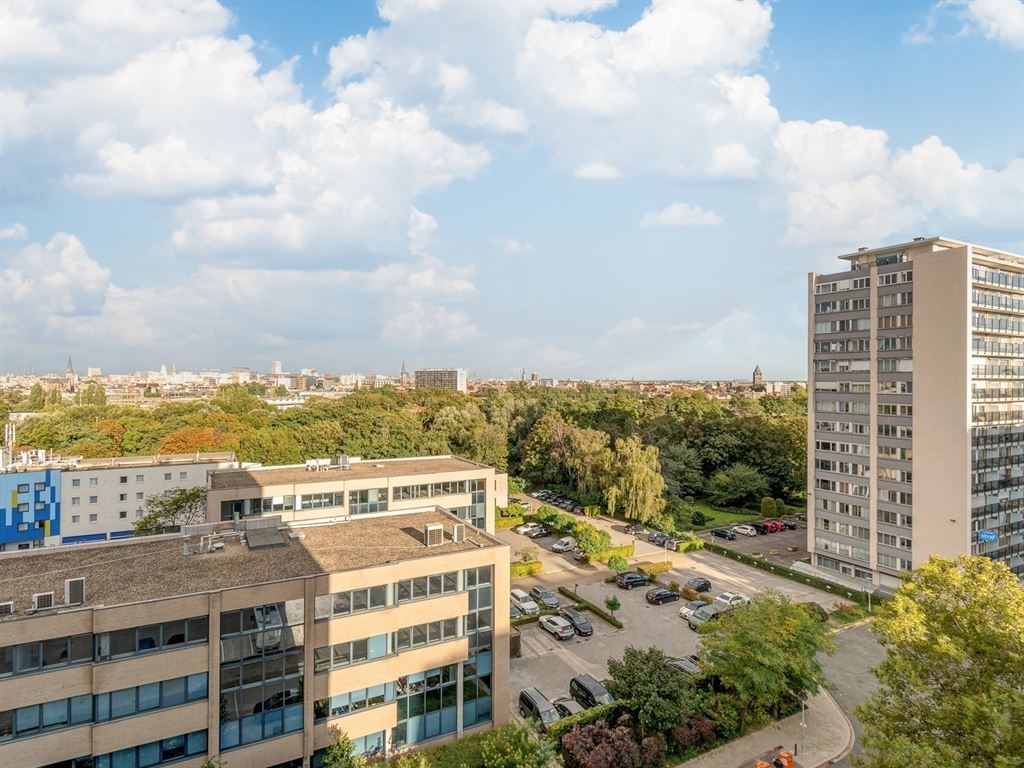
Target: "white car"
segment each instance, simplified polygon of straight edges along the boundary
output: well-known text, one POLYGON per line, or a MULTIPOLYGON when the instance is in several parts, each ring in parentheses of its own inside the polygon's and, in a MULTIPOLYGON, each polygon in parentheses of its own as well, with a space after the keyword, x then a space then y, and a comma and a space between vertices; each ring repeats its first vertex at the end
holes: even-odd
POLYGON ((525 535, 531 531, 539 527, 537 523, 529 522, 531 523, 525 523, 513 529, 514 533, 525 535))
POLYGON ((557 553, 570 552, 576 548, 576 541, 571 537, 564 537, 556 541, 552 546, 552 551, 557 553))
POLYGON ((724 606, 728 608, 732 608, 748 604, 750 602, 750 598, 744 595, 737 593, 726 592, 721 594, 714 599, 714 603, 724 606))
POLYGON ((575 631, 570 623, 565 619, 561 617, 548 615, 540 618, 539 622, 542 628, 560 640, 565 640, 572 639, 575 635, 575 631))
POLYGON ((685 620, 688 620, 693 614, 697 610, 707 604, 701 600, 695 600, 686 603, 679 608, 678 615, 685 620))
POLYGON ((527 592, 521 589, 515 588, 510 591, 510 600, 512 604, 518 608, 525 614, 531 615, 538 614, 540 609, 536 602, 530 596, 527 592))
POLYGON ((737 525, 732 528, 734 532, 741 535, 752 536, 756 536, 758 535, 757 531, 753 527, 749 525, 741 524, 742 525, 737 525))

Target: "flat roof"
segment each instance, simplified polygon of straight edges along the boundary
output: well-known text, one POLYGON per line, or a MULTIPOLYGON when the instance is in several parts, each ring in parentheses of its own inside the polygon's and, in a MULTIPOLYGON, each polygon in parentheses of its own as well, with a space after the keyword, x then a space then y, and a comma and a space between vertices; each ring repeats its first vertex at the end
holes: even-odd
MULTIPOLYGON (((64 580, 85 577, 86 607, 111 606, 262 584, 327 573, 354 570, 396 562, 507 545, 466 523, 466 539, 460 543, 451 540, 452 525, 462 521, 438 507, 428 510, 347 522, 289 528, 304 533, 301 541, 288 538, 288 531, 279 532, 283 546, 259 546, 253 548, 233 537, 217 539, 225 543, 224 552, 198 555, 199 536, 188 537, 192 555, 183 555, 183 537, 162 537, 155 541, 141 538, 116 544, 71 545, 0 555, 0 602, 14 601, 14 614, 0 617, 1 622, 25 617, 34 593, 54 592, 54 603, 64 602, 64 580), (423 542, 424 527, 432 523, 445 525, 445 543, 427 548, 423 542)), ((50 615, 60 608, 32 615, 50 615)))
POLYGON ((203 452, 183 454, 168 454, 137 456, 128 456, 104 458, 85 458, 77 460, 76 466, 70 467, 68 471, 109 468, 154 466, 176 464, 233 462, 237 460, 234 453, 230 451, 223 452, 203 452))
POLYGON ((837 258, 849 260, 859 257, 888 253, 892 251, 930 244, 938 244, 947 248, 958 248, 970 245, 972 249, 983 255, 988 255, 1008 257, 1020 259, 1021 255, 1010 252, 944 237, 938 236, 934 237, 923 237, 907 242, 875 248, 870 248, 841 255, 837 258))
POLYGON ((328 482, 335 480, 355 480, 401 476, 428 475, 449 472, 461 472, 491 468, 486 465, 459 457, 446 455, 438 456, 376 460, 362 460, 348 464, 349 468, 344 470, 337 466, 321 467, 321 471, 314 471, 303 465, 298 465, 215 471, 210 474, 210 488, 216 490, 265 486, 328 482))

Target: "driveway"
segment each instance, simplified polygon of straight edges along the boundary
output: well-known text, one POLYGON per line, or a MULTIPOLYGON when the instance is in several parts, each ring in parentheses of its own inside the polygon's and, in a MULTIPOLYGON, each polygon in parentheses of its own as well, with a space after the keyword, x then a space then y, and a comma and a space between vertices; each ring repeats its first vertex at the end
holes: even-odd
POLYGON ((757 553, 764 559, 789 567, 795 562, 808 556, 806 523, 801 522, 796 530, 787 530, 751 537, 738 534, 735 540, 730 540, 713 537, 707 532, 700 533, 702 537, 719 545, 749 554, 757 553))
MULTIPOLYGON (((861 725, 853 713, 853 708, 862 704, 879 688, 877 680, 870 670, 880 664, 884 658, 884 650, 876 640, 868 625, 864 624, 840 631, 834 637, 836 652, 831 656, 821 655, 820 661, 834 699, 853 724, 857 740, 851 754, 860 754, 861 725)), ((834 765, 850 768, 851 764, 848 757, 834 765)))

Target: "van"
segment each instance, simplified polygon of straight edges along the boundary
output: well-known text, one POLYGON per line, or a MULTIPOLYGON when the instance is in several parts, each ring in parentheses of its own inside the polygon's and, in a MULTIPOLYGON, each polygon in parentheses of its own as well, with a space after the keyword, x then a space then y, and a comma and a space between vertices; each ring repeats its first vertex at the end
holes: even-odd
POLYGON ((521 691, 519 695, 519 712, 524 719, 535 718, 540 720, 542 728, 546 730, 548 726, 561 718, 557 710, 544 694, 534 687, 530 687, 521 691))
POLYGON ((585 708, 590 708, 602 704, 612 703, 613 699, 603 684, 587 673, 573 677, 570 682, 569 689, 572 698, 585 708))

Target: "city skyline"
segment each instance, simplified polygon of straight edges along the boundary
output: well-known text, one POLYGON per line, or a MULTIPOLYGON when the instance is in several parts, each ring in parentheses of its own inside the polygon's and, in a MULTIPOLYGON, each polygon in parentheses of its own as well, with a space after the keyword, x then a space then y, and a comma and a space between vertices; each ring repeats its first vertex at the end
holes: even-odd
POLYGON ((1019 2, 906 3, 865 12, 857 4, 662 3, 613 5, 597 0, 568 6, 541 2, 483 6, 370 3, 303 7, 303 13, 257 3, 121 4, 117 18, 88 3, 3 6, 4 173, 0 241, 3 264, 0 372, 62 371, 68 355, 104 370, 223 368, 284 358, 321 370, 391 371, 396 361, 465 366, 477 377, 507 376, 523 368, 559 378, 747 378, 755 361, 774 380, 805 379, 804 274, 827 269, 835 254, 928 236, 948 236, 1021 253, 1024 161, 1020 134, 1024 8, 1019 2))

